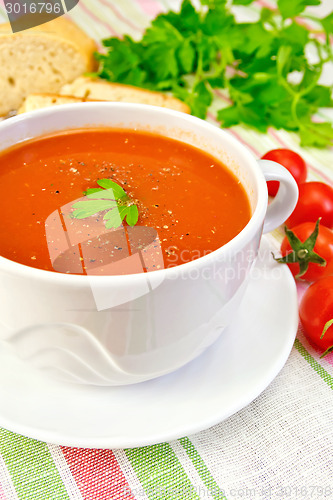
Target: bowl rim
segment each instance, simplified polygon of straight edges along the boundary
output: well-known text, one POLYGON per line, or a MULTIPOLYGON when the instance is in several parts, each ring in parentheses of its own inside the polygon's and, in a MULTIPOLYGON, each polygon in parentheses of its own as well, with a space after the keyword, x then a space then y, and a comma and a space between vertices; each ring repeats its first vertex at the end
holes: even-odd
MULTIPOLYGON (((35 119, 44 120, 51 119, 55 115, 60 115, 65 112, 77 113, 81 109, 91 114, 92 119, 99 110, 133 109, 133 115, 138 116, 142 113, 149 112, 166 118, 171 117, 175 118, 180 122, 186 122, 205 131, 218 133, 225 142, 231 144, 243 158, 254 175, 257 192, 257 203, 249 221, 237 235, 222 246, 208 254, 191 261, 172 267, 142 273, 119 275, 79 275, 55 272, 31 267, 11 260, 0 255, 0 271, 18 274, 29 279, 45 280, 59 284, 77 286, 89 282, 93 279, 95 283, 107 284, 111 281, 122 284, 128 280, 141 282, 152 276, 157 279, 166 278, 171 275, 174 277, 211 264, 217 260, 241 250, 253 237, 258 231, 262 229, 268 202, 268 195, 265 178, 256 160, 251 151, 227 131, 195 116, 166 108, 144 104, 117 102, 88 102, 64 104, 53 107, 32 111, 3 120, 0 124, 0 138, 2 130, 8 127, 35 119)), ((53 132, 58 132, 77 129, 79 127, 59 128, 55 126, 53 132)), ((112 128, 112 125, 102 124, 91 125, 91 129, 101 127, 112 128)), ((37 134, 26 140, 36 139, 44 134, 37 134)), ((0 152, 8 148, 2 148, 0 143, 0 152)), ((26 141, 22 140, 15 144, 20 144, 26 141)))

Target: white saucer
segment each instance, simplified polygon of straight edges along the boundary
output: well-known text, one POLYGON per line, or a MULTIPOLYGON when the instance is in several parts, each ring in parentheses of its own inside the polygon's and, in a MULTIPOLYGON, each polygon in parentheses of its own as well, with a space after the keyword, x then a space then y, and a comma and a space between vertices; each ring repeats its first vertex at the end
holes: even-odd
POLYGON ((298 322, 296 286, 287 266, 275 263, 271 257, 269 241, 265 236, 262 242, 258 260, 252 271, 252 277, 239 313, 232 326, 223 332, 221 338, 201 356, 176 372, 152 381, 124 387, 95 387, 63 384, 40 376, 37 372, 15 358, 3 347, 0 352, 0 426, 35 439, 70 446, 94 448, 116 448, 135 447, 167 441, 198 432, 222 421, 248 404, 260 394, 276 376, 288 358, 294 341, 298 322))

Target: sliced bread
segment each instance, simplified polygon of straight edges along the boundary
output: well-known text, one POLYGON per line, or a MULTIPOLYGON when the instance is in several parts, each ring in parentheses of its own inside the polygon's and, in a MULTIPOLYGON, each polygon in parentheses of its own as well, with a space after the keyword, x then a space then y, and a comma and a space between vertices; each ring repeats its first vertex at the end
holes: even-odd
POLYGON ((64 84, 71 82, 84 73, 95 68, 94 52, 96 48, 95 42, 70 20, 63 17, 60 17, 44 24, 18 33, 12 33, 9 22, 0 26, 0 116, 5 115, 11 111, 19 108, 26 96, 32 93, 57 93, 64 84))
POLYGON ((190 108, 184 103, 178 99, 163 93, 148 90, 128 85, 106 82, 108 81, 98 78, 80 77, 71 83, 64 85, 60 91, 60 95, 70 95, 92 100, 113 101, 149 104, 168 108, 188 113, 190 113, 190 108))

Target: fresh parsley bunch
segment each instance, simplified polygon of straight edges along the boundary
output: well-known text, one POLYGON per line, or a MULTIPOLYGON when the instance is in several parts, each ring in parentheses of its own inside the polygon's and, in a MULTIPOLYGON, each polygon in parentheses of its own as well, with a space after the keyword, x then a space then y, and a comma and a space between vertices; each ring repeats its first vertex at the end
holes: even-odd
POLYGON ((139 42, 128 36, 121 39, 113 37, 103 41, 107 53, 97 55, 100 64, 98 76, 113 82, 129 84, 154 90, 169 91, 189 105, 194 114, 204 119, 214 96, 214 89, 226 89, 234 104, 218 111, 217 117, 223 127, 229 127, 242 123, 265 133, 270 126, 300 133, 301 145, 324 147, 333 143, 333 124, 312 119, 319 108, 332 106, 332 88, 318 84, 324 63, 333 60, 332 47, 329 43, 333 33, 333 13, 322 19, 313 18, 303 13, 307 5, 319 5, 321 0, 278 0, 276 10, 261 8, 259 22, 238 23, 232 12, 233 5, 250 5, 254 0, 233 0, 232 5, 226 0, 201 0, 201 9, 196 9, 189 0, 184 0, 180 11, 158 15, 139 42), (311 62, 308 57, 308 50, 311 44, 317 62, 311 62), (325 34, 324 39, 317 37, 318 33, 325 34), (293 79, 296 74, 299 80, 297 84, 293 79), (316 28, 306 27, 309 23, 316 28))

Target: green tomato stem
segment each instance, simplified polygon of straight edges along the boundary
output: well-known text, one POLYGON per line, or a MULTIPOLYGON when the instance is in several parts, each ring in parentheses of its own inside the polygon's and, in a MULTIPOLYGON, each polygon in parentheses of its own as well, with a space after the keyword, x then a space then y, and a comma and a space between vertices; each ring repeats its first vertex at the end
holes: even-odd
POLYGON ((331 320, 327 321, 325 325, 324 326, 320 339, 322 339, 327 331, 330 327, 331 326, 333 325, 333 317, 331 320))

